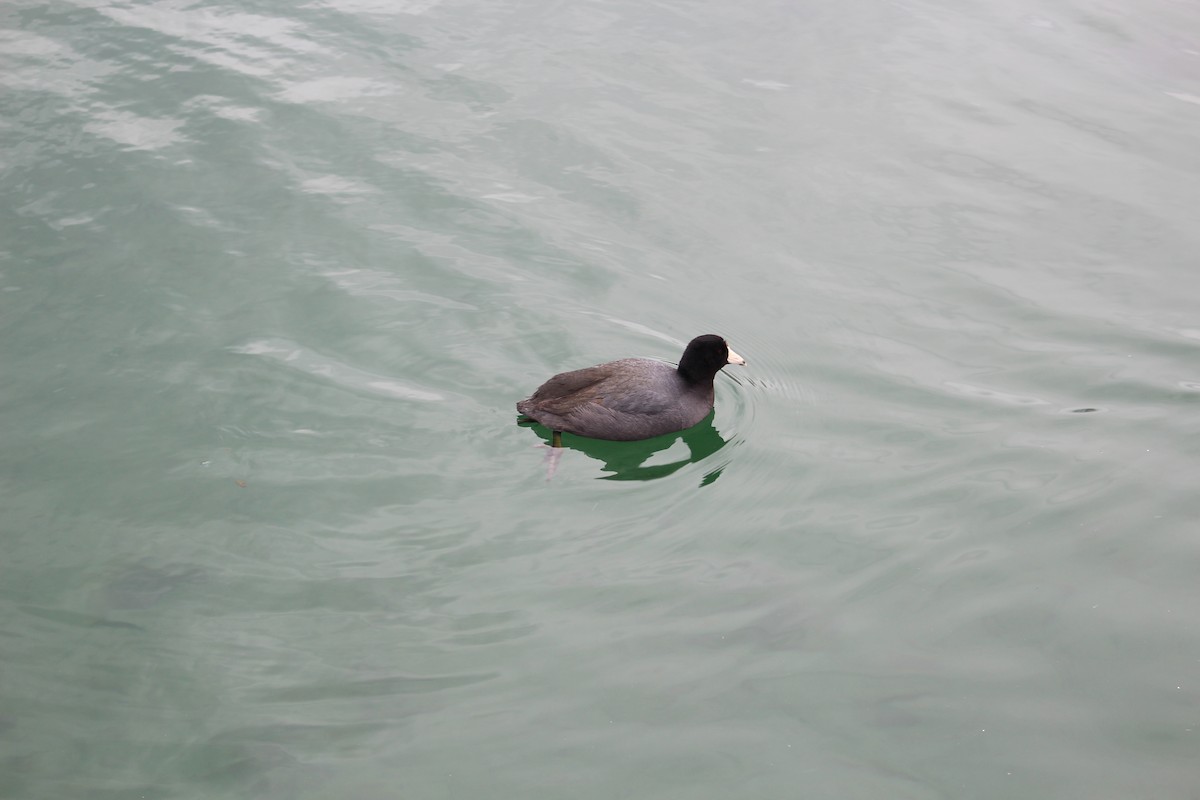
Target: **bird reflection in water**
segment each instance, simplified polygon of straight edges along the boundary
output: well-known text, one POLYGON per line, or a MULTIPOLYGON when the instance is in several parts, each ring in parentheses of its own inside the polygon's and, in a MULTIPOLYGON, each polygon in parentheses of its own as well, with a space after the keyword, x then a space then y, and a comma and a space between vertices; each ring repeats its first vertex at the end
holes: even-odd
MULTIPOLYGON (((551 447, 552 433, 547 427, 526 419, 517 421, 519 425, 531 428, 543 441, 547 449, 547 480, 551 480, 557 469, 559 458, 565 449, 577 451, 604 463, 601 470, 611 474, 601 475, 602 480, 651 480, 668 476, 691 463, 698 463, 714 454, 728 443, 712 424, 716 412, 710 412, 701 422, 683 431, 637 441, 611 441, 582 437, 568 433, 562 434, 561 447, 551 447), (666 463, 644 464, 656 454, 667 450, 681 440, 690 452, 689 456, 666 463)), ((724 468, 724 463, 706 474, 699 485, 704 486, 711 484, 719 477, 724 468)))

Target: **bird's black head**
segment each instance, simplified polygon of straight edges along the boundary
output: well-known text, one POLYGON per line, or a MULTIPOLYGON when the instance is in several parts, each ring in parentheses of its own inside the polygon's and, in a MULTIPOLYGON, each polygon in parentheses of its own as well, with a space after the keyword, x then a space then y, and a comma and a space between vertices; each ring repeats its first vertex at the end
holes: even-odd
POLYGON ((723 337, 712 334, 697 336, 687 345, 679 364, 678 370, 689 383, 704 381, 711 382, 716 373, 728 364, 745 365, 745 360, 729 348, 723 337))

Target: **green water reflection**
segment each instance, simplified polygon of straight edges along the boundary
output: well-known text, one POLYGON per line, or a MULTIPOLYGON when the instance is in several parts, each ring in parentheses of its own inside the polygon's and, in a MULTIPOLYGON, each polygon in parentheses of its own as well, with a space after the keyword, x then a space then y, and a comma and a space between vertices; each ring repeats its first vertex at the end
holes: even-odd
MULTIPOLYGON (((672 475, 687 465, 704 461, 728 444, 713 424, 715 412, 711 411, 700 423, 683 431, 634 442, 620 442, 595 439, 564 433, 562 437, 562 448, 579 452, 602 463, 605 474, 598 479, 621 481, 648 481, 672 475), (689 451, 687 456, 664 463, 645 464, 654 456, 675 446, 680 441, 689 451)), ((549 446, 552 434, 550 429, 540 424, 528 422, 518 422, 524 427, 529 427, 549 446)), ((705 473, 700 486, 711 485, 721 474, 724 463, 705 473)))

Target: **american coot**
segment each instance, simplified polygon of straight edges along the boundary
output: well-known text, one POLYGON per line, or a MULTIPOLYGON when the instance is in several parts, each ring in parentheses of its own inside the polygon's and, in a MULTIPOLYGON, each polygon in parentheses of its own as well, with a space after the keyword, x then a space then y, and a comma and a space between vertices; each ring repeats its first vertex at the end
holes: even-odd
POLYGON ((710 334, 697 337, 687 345, 678 367, 649 359, 631 358, 555 375, 538 388, 531 397, 516 404, 518 412, 552 429, 554 446, 559 446, 563 431, 591 438, 624 441, 639 440, 683 430, 699 423, 714 408, 714 376, 727 364, 745 365, 745 360, 734 352, 720 336, 710 334))

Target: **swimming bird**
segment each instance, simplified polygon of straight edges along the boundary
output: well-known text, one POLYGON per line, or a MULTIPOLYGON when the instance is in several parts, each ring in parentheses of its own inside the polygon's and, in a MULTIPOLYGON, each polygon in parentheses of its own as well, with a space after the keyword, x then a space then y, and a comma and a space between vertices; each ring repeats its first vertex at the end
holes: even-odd
POLYGON ((745 365, 746 361, 731 349, 722 336, 707 334, 695 338, 687 345, 677 368, 667 363, 641 358, 623 359, 552 376, 528 398, 516 404, 519 413, 553 430, 553 446, 560 447, 562 431, 597 439, 624 441, 645 439, 690 428, 700 422, 714 407, 714 377, 726 364, 745 365))

